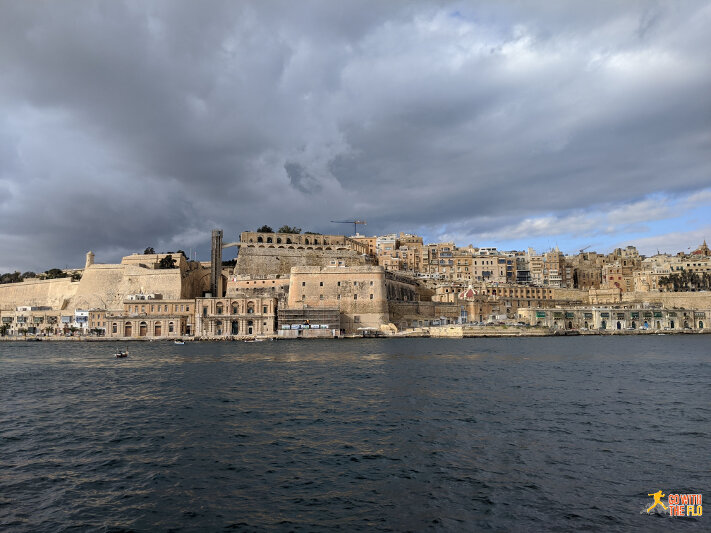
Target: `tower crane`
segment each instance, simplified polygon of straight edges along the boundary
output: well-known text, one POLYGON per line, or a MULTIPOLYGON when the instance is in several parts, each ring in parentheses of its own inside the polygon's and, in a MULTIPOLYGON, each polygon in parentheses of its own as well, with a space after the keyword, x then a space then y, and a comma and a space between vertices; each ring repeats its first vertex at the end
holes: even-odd
POLYGON ((579 250, 580 255, 581 254, 586 250, 592 246, 593 245, 588 245, 583 248, 579 250))
POLYGON ((331 221, 331 223, 342 223, 353 224, 354 226, 354 234, 357 234, 357 225, 365 225, 368 223, 364 220, 350 220, 346 221, 331 221))

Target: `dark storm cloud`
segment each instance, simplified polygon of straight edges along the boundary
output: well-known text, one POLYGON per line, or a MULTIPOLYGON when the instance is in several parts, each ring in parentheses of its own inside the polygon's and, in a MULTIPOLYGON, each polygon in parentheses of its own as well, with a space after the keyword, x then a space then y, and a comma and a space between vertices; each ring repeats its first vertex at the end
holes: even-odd
POLYGON ((318 231, 343 231, 328 220, 352 216, 369 219, 368 233, 420 229, 432 236, 451 234, 476 239, 523 231, 541 232, 562 220, 581 231, 604 219, 640 205, 655 193, 675 197, 709 188, 711 107, 708 94, 711 9, 706 3, 597 2, 593 3, 323 2, 6 2, 0 3, 0 241, 4 254, 0 270, 78 265, 89 248, 104 262, 151 245, 158 249, 207 248, 211 227, 224 227, 228 241, 243 229, 290 224, 318 231))

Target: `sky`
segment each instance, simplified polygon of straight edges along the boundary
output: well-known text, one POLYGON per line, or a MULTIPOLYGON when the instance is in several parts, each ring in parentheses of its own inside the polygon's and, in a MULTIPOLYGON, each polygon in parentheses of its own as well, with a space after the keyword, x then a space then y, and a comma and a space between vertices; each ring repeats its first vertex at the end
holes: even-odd
POLYGON ((360 231, 370 236, 402 231, 422 235, 426 241, 515 249, 609 252, 619 246, 635 245, 644 253, 689 251, 711 236, 711 2, 599 1, 490 2, 320 1, 28 1, 0 0, 0 272, 83 266, 85 253, 92 249, 98 262, 109 263, 150 246, 159 251, 194 250, 199 260, 209 260, 210 230, 223 228, 226 242, 237 240, 241 231, 286 224, 321 233, 351 233, 353 227, 330 220, 366 220, 360 231))

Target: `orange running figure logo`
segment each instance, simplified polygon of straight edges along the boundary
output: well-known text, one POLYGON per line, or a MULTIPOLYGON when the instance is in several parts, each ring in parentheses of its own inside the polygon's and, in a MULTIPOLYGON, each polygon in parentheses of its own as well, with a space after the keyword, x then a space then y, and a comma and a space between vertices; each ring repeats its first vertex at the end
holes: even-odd
POLYGON ((661 500, 661 499, 666 495, 662 493, 662 489, 656 492, 657 493, 648 494, 648 496, 652 496, 654 499, 654 503, 645 511, 648 513, 658 505, 660 505, 665 509, 663 510, 668 510, 668 509, 661 500))

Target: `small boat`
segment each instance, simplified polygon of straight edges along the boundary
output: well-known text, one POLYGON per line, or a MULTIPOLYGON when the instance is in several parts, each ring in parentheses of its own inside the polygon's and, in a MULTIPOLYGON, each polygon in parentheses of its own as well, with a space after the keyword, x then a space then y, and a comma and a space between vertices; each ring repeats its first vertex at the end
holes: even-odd
POLYGON ((180 340, 175 340, 174 343, 176 345, 184 345, 185 343, 184 341, 180 340))
POLYGON ((119 350, 114 354, 116 358, 127 358, 129 353, 127 349, 126 351, 119 350))

